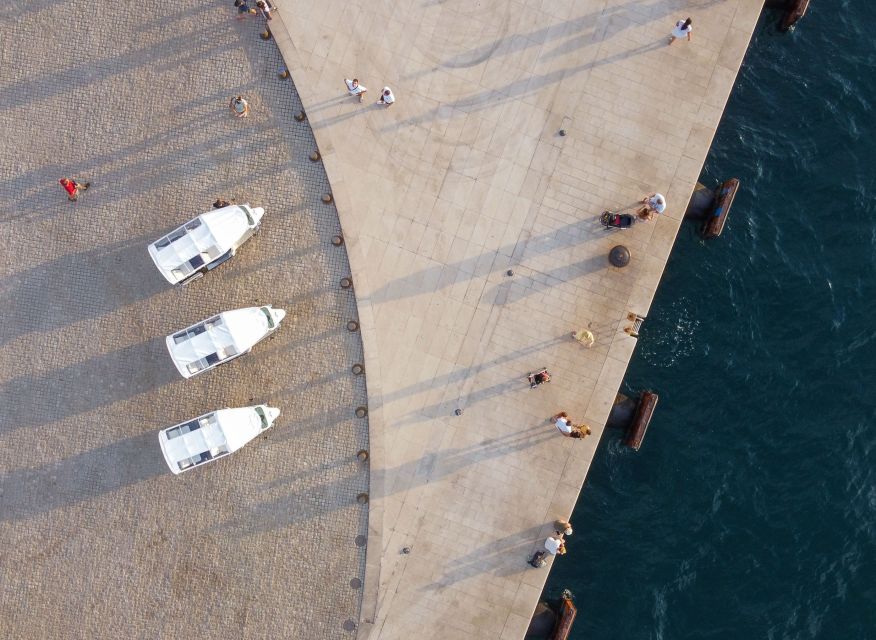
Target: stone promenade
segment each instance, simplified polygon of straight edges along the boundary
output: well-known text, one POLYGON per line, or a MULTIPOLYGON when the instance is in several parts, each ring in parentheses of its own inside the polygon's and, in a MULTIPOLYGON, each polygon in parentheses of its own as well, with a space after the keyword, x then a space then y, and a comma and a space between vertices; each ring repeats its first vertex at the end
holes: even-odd
MULTIPOLYGON (((364 342, 371 443, 371 504, 361 638, 522 638, 548 572, 525 564, 551 530, 552 520, 571 513, 636 341, 624 332, 630 311, 645 317, 761 8, 762 0, 559 0, 553 3, 506 0, 276 0, 280 11, 271 26, 316 136, 347 242, 364 342), (597 217, 605 208, 625 208, 655 189, 669 198, 666 214, 621 234, 602 230, 597 217), (593 427, 593 436, 582 441, 564 439, 546 419, 561 408, 593 427), (546 388, 529 391, 524 375, 541 366, 549 367, 555 378, 546 388), (632 263, 624 269, 610 268, 605 256, 620 241, 632 251, 632 263), (694 40, 666 44, 672 25, 690 15, 694 40), (362 104, 346 95, 343 79, 356 77, 369 89, 362 104), (589 351, 570 339, 571 330, 588 326, 598 341, 589 351), (375 104, 383 85, 390 85, 398 101, 390 109, 375 104)), ((600 523, 578 522, 576 537, 600 523)))
POLYGON ((351 271, 344 250, 330 243, 340 229, 334 208, 320 202, 329 185, 323 167, 307 158, 315 144, 308 125, 293 120, 300 106, 293 84, 277 77, 282 64, 276 44, 259 39, 260 19, 237 20, 231 0, 93 2, 30 0, 0 7, 0 132, 0 442, 0 638, 14 640, 344 639, 353 637, 363 591, 368 508, 355 500, 369 485, 368 470, 355 456, 367 444, 367 420, 354 417, 355 408, 366 403, 365 380, 350 371, 363 357, 360 337, 344 327, 356 314, 355 296, 337 285, 351 271), (217 197, 265 207, 262 229, 229 262, 182 289, 167 285, 147 255, 147 244, 210 207, 217 197), (164 346, 165 335, 223 310, 270 303, 289 312, 279 331, 242 358, 187 381, 178 376, 164 346), (283 410, 273 429, 238 453, 174 477, 160 454, 157 430, 215 409, 260 403, 283 410), (72 175, 93 185, 75 204, 68 201, 57 180, 72 175), (228 100, 240 92, 249 99, 253 112, 244 120, 230 115, 228 100))

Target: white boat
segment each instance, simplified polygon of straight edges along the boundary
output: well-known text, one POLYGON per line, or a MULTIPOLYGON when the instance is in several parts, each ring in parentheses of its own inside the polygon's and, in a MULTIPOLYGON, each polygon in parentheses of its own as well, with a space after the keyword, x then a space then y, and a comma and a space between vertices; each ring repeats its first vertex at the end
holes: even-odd
POLYGON ((280 410, 266 405, 256 405, 248 407, 217 410, 165 429, 159 432, 159 441, 163 455, 171 471, 176 474, 225 456, 241 448, 260 434, 270 428, 280 414, 280 410))

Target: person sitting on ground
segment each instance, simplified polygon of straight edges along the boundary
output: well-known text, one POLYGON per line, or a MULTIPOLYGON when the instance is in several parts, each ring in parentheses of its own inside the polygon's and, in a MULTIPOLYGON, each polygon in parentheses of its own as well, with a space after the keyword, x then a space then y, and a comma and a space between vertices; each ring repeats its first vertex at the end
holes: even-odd
POLYGON ((677 39, 685 38, 689 41, 691 41, 692 21, 690 17, 683 21, 678 21, 672 31, 668 43, 670 45, 677 39))
POLYGON ((546 539, 544 543, 544 546, 547 552, 552 556, 561 555, 565 553, 564 547, 564 543, 562 535, 557 536, 551 536, 546 539))
POLYGON ((395 99, 394 95, 389 87, 384 87, 384 89, 378 102, 378 103, 388 107, 394 103, 395 99))
POLYGON ((571 436, 573 429, 571 421, 565 412, 560 412, 560 413, 552 417, 555 425, 562 434, 567 437, 571 436))
POLYGON ((546 368, 543 369, 535 373, 531 373, 527 376, 530 384, 530 388, 534 388, 539 385, 543 383, 550 382, 551 377, 546 368))
POLYGON ((573 426, 572 433, 571 431, 570 437, 575 438, 584 438, 591 434, 592 432, 589 426, 583 424, 581 425, 573 426))
POLYGON ((272 20, 271 11, 273 10, 273 6, 265 0, 257 0, 256 5, 258 9, 261 14, 266 20, 272 20))
POLYGON ((563 520, 558 520, 554 522, 556 535, 561 536, 568 536, 572 535, 573 531, 572 525, 569 521, 563 520))
POLYGON ((653 193, 643 198, 642 202, 644 206, 638 212, 639 217, 646 220, 652 219, 654 213, 661 214, 665 209, 666 205, 666 201, 663 195, 659 193, 653 193))

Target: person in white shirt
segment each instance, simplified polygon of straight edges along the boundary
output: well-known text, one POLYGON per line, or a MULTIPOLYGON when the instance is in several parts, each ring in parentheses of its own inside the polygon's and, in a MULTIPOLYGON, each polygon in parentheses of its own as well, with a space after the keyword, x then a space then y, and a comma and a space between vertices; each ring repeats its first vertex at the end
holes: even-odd
POLYGON ((669 39, 669 45, 671 45, 676 39, 685 38, 689 41, 691 40, 692 22, 691 18, 689 16, 686 20, 677 22, 669 39))
POLYGON ((660 214, 666 209, 666 199, 661 193, 653 193, 643 198, 642 202, 644 206, 639 210, 639 216, 644 219, 649 220, 652 218, 654 213, 660 214))
POLYGON ((390 88, 388 87, 384 87, 382 94, 379 100, 378 99, 378 104, 382 104, 388 107, 395 102, 395 98, 390 88))
POLYGON ((259 11, 263 17, 267 20, 272 20, 271 12, 275 9, 270 3, 270 2, 266 0, 257 0, 256 5, 259 11))
POLYGON ((553 417, 554 423, 558 430, 565 436, 571 436, 573 429, 571 421, 565 412, 561 412, 553 417))
POLYGON ((344 81, 350 95, 355 97, 358 96, 360 102, 362 102, 364 98, 364 94, 368 91, 364 86, 360 84, 358 79, 354 78, 352 79, 345 79, 344 81))
POLYGON ((544 546, 548 553, 553 556, 556 556, 563 545, 563 540, 562 536, 550 536, 544 541, 544 546))

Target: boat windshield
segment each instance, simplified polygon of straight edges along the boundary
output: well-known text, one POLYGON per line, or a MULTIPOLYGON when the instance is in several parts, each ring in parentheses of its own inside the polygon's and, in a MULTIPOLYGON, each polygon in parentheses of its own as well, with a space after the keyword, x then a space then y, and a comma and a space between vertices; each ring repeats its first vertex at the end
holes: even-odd
POLYGON ((275 327, 275 323, 269 307, 261 307, 261 310, 267 318, 268 326, 271 330, 275 327))

